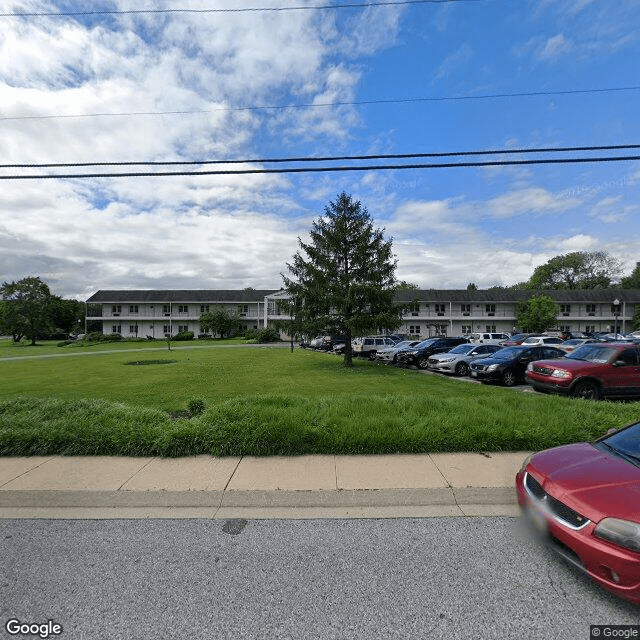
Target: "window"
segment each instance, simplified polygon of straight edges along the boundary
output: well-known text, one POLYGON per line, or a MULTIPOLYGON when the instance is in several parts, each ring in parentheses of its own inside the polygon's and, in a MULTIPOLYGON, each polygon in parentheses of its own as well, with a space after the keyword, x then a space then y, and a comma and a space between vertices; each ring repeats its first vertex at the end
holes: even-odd
POLYGON ((636 366, 638 363, 638 353, 639 353, 637 349, 627 349, 617 355, 616 360, 620 360, 624 362, 628 366, 636 366))
POLYGON ((409 313, 413 316, 418 316, 419 314, 419 310, 420 306, 419 303, 413 303, 415 304, 411 304, 408 308, 409 313))
MULTIPOLYGON (((496 332, 496 325, 486 325, 485 330, 485 331, 489 333, 496 332)), ((491 336, 488 336, 487 339, 491 339, 491 336)))
POLYGON ((164 325, 163 328, 163 333, 166 335, 171 335, 171 325, 164 325))
POLYGON ((595 316, 596 314, 596 305, 594 304, 586 304, 586 312, 588 316, 595 316))
POLYGON ((461 331, 463 335, 471 334, 472 332, 472 326, 470 325, 465 325, 463 324, 461 328, 461 331))
POLYGON ((248 313, 248 305, 244 304, 246 305, 238 305, 238 314, 241 316, 246 316, 248 313))
POLYGON ((208 313, 209 311, 210 305, 206 304, 207 305, 200 305, 200 313, 208 313))
POLYGON ((585 330, 586 333, 595 333, 595 325, 586 325, 585 330))
POLYGON ((409 325, 409 334, 414 335, 419 335, 421 331, 420 330, 420 325, 409 325))
POLYGON ((188 312, 188 305, 178 305, 178 313, 181 314, 187 314, 188 312))
POLYGON ((462 304, 461 307, 461 312, 463 316, 469 316, 471 312, 471 304, 462 304))
POLYGON ((137 305, 129 305, 129 313, 132 314, 138 314, 139 312, 139 305, 135 304, 137 305))
POLYGON ((138 325, 130 325, 129 328, 129 333, 132 334, 138 334, 138 325))
POLYGON ((112 333, 121 333, 121 325, 112 325, 112 333))
POLYGON ((163 307, 163 314, 166 316, 170 316, 171 309, 171 305, 167 304, 164 304, 163 307))
POLYGON ((571 331, 571 326, 569 325, 560 325, 558 329, 562 332, 570 333, 571 331))
MULTIPOLYGON (((486 314, 490 316, 494 316, 495 314, 496 309, 496 305, 494 304, 486 304, 485 306, 486 314)), ((491 329, 487 329, 487 331, 491 331, 491 329)), ((495 331, 495 328, 492 330, 495 331)))
POLYGON ((435 311, 438 316, 444 316, 445 314, 445 305, 443 304, 435 304, 435 311))
POLYGON ((112 308, 112 313, 115 317, 116 316, 120 315, 122 309, 122 305, 113 305, 112 308))
POLYGON ((189 329, 188 325, 178 325, 178 333, 183 333, 188 331, 189 329))
POLYGON ((570 304, 560 304, 560 313, 564 316, 570 316, 571 306, 570 304))

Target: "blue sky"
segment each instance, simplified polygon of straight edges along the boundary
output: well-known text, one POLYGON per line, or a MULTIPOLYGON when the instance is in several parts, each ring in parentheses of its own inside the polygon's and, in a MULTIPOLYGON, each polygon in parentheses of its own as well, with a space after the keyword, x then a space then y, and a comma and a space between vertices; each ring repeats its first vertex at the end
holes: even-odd
MULTIPOLYGON (((60 17, 0 17, 0 152, 4 164, 243 159, 441 152, 630 144, 639 144, 640 22, 637 1, 547 0, 514 3, 503 0, 478 0, 313 10, 143 13, 60 17), (283 110, 246 107, 297 105, 283 110), (525 93, 547 93, 535 96, 485 97, 525 93)), ((58 295, 86 298, 99 288, 279 288, 284 267, 324 207, 343 190, 360 200, 394 243, 399 277, 425 288, 507 285, 528 279, 537 265, 568 251, 608 251, 630 273, 640 256, 640 161, 592 164, 327 173, 0 181, 0 281, 39 274, 58 295)), ((241 0, 72 3, 1 0, 0 13, 38 13, 80 10, 288 8, 331 4, 301 0, 241 0)), ((250 161, 237 168, 272 167, 250 161)), ((3 169, 2 175, 25 173, 23 169, 3 169)))

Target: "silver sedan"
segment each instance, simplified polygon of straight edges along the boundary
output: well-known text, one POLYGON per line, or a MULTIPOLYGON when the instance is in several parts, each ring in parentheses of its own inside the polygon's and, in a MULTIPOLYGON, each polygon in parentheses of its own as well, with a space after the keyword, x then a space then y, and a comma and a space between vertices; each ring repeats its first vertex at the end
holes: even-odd
POLYGON ((404 341, 380 350, 377 352, 376 357, 379 361, 386 363, 396 363, 396 355, 399 350, 414 346, 420 343, 419 339, 418 341, 404 341))
POLYGON ((462 376, 468 375, 469 371, 469 363, 476 358, 481 357, 486 357, 502 348, 498 345, 484 344, 461 344, 447 352, 435 354, 429 357, 427 368, 432 371, 457 375, 462 376))

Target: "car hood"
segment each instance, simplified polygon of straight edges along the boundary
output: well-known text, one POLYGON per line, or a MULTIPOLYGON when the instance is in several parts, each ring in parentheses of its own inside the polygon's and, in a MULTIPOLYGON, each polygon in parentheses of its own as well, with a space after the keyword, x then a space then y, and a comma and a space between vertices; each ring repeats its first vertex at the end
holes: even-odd
POLYGON ((542 366, 546 366, 554 368, 560 368, 567 371, 582 370, 598 369, 602 368, 603 363, 595 363, 582 360, 577 360, 564 357, 556 359, 540 360, 536 361, 536 365, 542 366))
POLYGON ((589 443, 581 443, 563 446, 541 452, 535 455, 531 463, 534 475, 536 470, 541 474, 538 478, 548 493, 596 523, 605 517, 613 517, 640 522, 640 469, 628 462, 611 454, 601 452, 589 443))

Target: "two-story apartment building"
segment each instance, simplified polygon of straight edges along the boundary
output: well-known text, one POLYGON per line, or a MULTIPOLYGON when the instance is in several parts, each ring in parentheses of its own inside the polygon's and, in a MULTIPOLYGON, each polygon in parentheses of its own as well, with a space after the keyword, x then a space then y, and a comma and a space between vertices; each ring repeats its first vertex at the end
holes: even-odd
MULTIPOLYGON (((496 289, 470 291, 468 290, 401 290, 396 300, 407 304, 403 322, 398 332, 423 338, 433 335, 465 335, 476 331, 513 332, 519 330, 516 321, 518 302, 540 293, 552 298, 558 306, 558 324, 556 329, 573 333, 617 330, 623 332, 631 330, 631 321, 640 304, 640 290, 620 289, 585 290, 515 291, 496 289)), ((238 314, 245 328, 261 328, 288 317, 278 303, 287 295, 282 290, 121 290, 99 291, 87 300, 88 310, 87 321, 101 321, 103 333, 119 333, 125 337, 146 337, 161 338, 183 331, 192 331, 196 336, 202 333, 199 323, 200 315, 221 306, 238 314)))
POLYGON ((103 334, 118 333, 125 337, 143 337, 162 338, 185 331, 191 331, 196 336, 203 333, 198 320, 203 313, 212 312, 221 307, 230 312, 237 314, 244 328, 249 329, 253 328, 257 329, 265 326, 265 297, 276 292, 273 290, 100 290, 87 300, 87 321, 101 322, 103 334))

